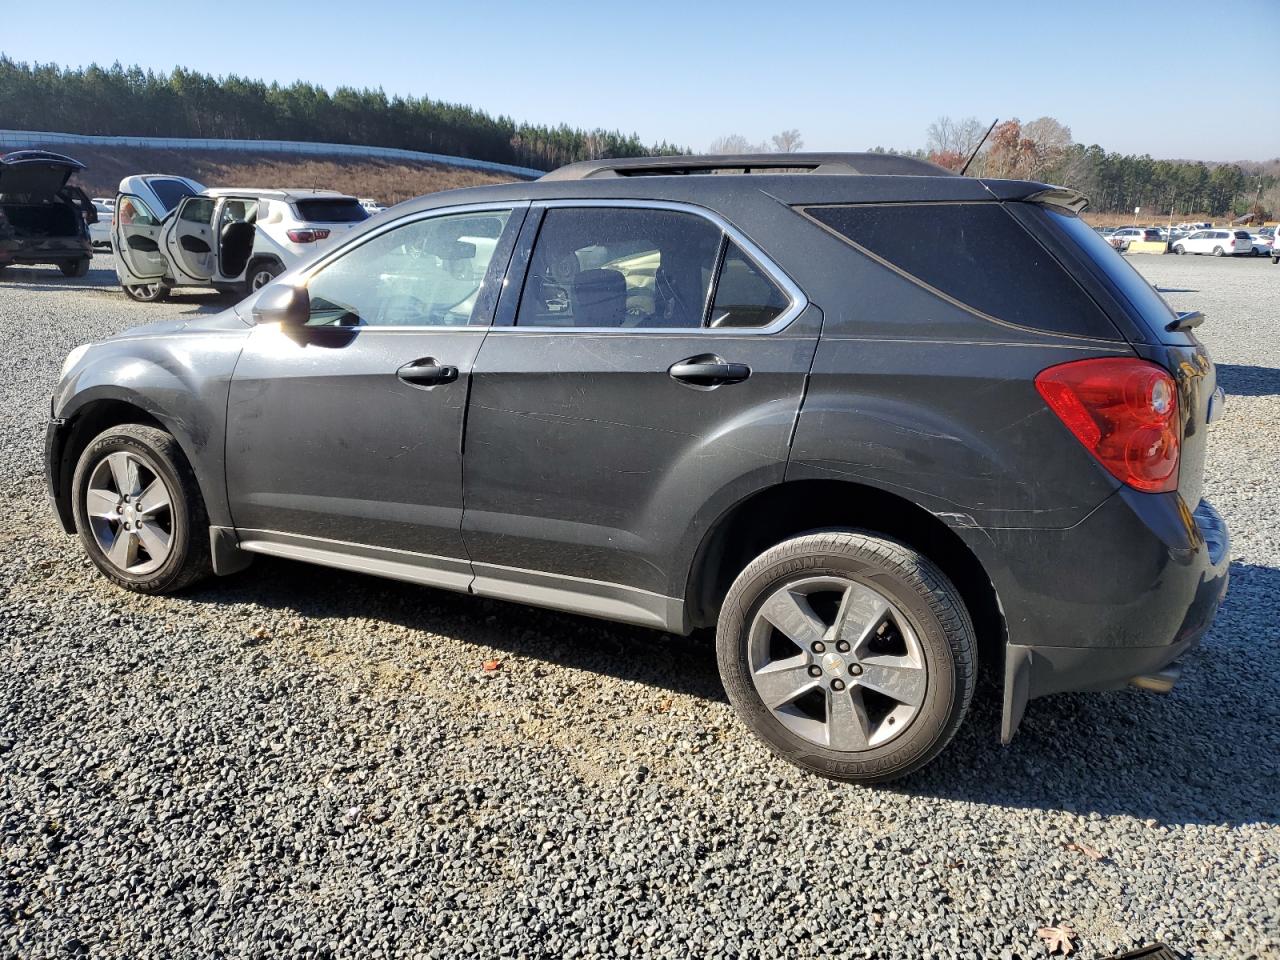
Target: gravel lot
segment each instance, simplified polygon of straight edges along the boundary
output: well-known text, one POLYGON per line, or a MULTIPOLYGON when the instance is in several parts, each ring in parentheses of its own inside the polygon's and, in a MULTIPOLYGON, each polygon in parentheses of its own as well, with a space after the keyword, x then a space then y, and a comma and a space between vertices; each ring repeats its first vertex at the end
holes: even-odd
POLYGON ((1056 922, 1075 926, 1079 956, 1096 958, 1159 939, 1194 957, 1280 957, 1280 524, 1275 493, 1280 451, 1280 269, 1265 261, 1134 257, 1177 307, 1205 310, 1203 333, 1231 398, 1212 439, 1208 489, 1235 536, 1231 592, 1213 631, 1167 699, 1132 691, 1034 701, 1015 743, 1001 748, 994 699, 980 699, 953 747, 922 773, 896 788, 861 789, 808 777, 772 757, 738 726, 719 688, 711 644, 259 557, 251 570, 176 598, 146 599, 111 588, 56 526, 44 499, 41 456, 48 397, 64 354, 76 344, 146 321, 221 308, 223 301, 196 293, 163 305, 132 304, 117 288, 106 256, 84 281, 17 267, 0 286, 5 348, 0 386, 0 499, 11 511, 0 531, 0 633, 6 661, 0 683, 0 957, 521 956, 1044 957, 1035 929, 1056 922))

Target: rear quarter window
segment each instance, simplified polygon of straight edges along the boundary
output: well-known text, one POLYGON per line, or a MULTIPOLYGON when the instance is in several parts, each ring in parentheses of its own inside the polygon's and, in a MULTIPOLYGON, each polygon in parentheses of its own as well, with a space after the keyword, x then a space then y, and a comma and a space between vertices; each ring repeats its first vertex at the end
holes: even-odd
MULTIPOLYGON (((1057 333, 1116 340, 1118 330, 1067 271, 997 201, 969 203, 901 203, 805 207, 802 212, 847 241, 939 295, 995 321, 1057 333)), ((1111 248, 1097 234, 1090 231, 1096 242, 1111 248)))

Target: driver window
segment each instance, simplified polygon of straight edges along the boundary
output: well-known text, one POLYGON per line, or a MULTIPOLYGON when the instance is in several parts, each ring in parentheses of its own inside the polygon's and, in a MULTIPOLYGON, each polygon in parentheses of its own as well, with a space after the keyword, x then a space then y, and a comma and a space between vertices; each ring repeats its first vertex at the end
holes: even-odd
POLYGON ((487 278, 496 247, 510 216, 509 209, 442 216, 413 222, 380 235, 352 249, 316 273, 307 284, 311 307, 309 326, 464 326, 471 322, 487 278))

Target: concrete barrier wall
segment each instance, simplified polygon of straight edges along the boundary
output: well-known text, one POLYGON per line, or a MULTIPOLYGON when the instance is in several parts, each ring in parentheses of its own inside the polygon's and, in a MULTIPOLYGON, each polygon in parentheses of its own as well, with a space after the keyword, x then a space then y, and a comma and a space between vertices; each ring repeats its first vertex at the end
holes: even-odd
POLYGON ((1134 241, 1129 243, 1126 252, 1131 253, 1158 254, 1163 254, 1168 252, 1168 244, 1164 241, 1134 241))
POLYGON ((119 147, 294 154, 367 158, 436 164, 495 173, 525 179, 536 179, 544 174, 541 170, 462 157, 383 147, 281 140, 246 140, 82 135, 56 132, 0 129, 0 152, 37 146, 47 148, 86 146, 101 148, 119 147))

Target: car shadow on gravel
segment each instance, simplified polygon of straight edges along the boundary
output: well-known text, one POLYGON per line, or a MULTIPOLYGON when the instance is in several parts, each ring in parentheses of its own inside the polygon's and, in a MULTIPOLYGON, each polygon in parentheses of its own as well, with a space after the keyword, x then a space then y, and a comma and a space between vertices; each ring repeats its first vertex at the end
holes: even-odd
POLYGON ((430 633, 442 634, 467 643, 502 651, 508 656, 533 659, 560 666, 586 670, 710 701, 728 702, 717 672, 713 639, 706 630, 687 637, 585 617, 274 558, 259 556, 248 570, 232 578, 207 581, 205 586, 183 594, 183 599, 213 604, 250 603, 303 617, 366 617, 430 633))
MULTIPOLYGON (((1268 622, 1272 637, 1257 634, 1258 617, 1280 597, 1280 569, 1233 563, 1230 597, 1204 646, 1186 658, 1184 678, 1171 696, 1163 697, 1132 690, 1051 697, 1033 701, 1012 745, 999 745, 1000 697, 998 679, 985 680, 957 737, 941 755, 919 773, 881 789, 1005 807, 1051 809, 1177 823, 1217 824, 1280 823, 1280 802, 1274 789, 1277 773, 1276 705, 1280 703, 1280 664, 1270 663, 1280 645, 1280 626, 1268 622)), ((248 603, 306 618, 359 617, 375 619, 554 665, 594 672, 714 702, 726 702, 709 630, 686 637, 273 558, 258 557, 246 573, 183 594, 192 602, 217 604, 248 603)))
POLYGON ((1215 363, 1218 383, 1229 396, 1280 396, 1280 369, 1269 367, 1215 363))
POLYGON ((1018 808, 1056 809, 1082 814, 1123 815, 1164 824, 1280 824, 1280 661, 1280 626, 1275 612, 1280 606, 1280 569, 1233 562, 1229 595, 1205 643, 1183 659, 1184 673, 1173 693, 1165 697, 1130 689, 1096 694, 1063 694, 1032 701, 1014 741, 1006 747, 999 746, 1000 693, 995 683, 984 684, 959 735, 942 755, 917 774, 890 788, 906 793, 1018 808))

